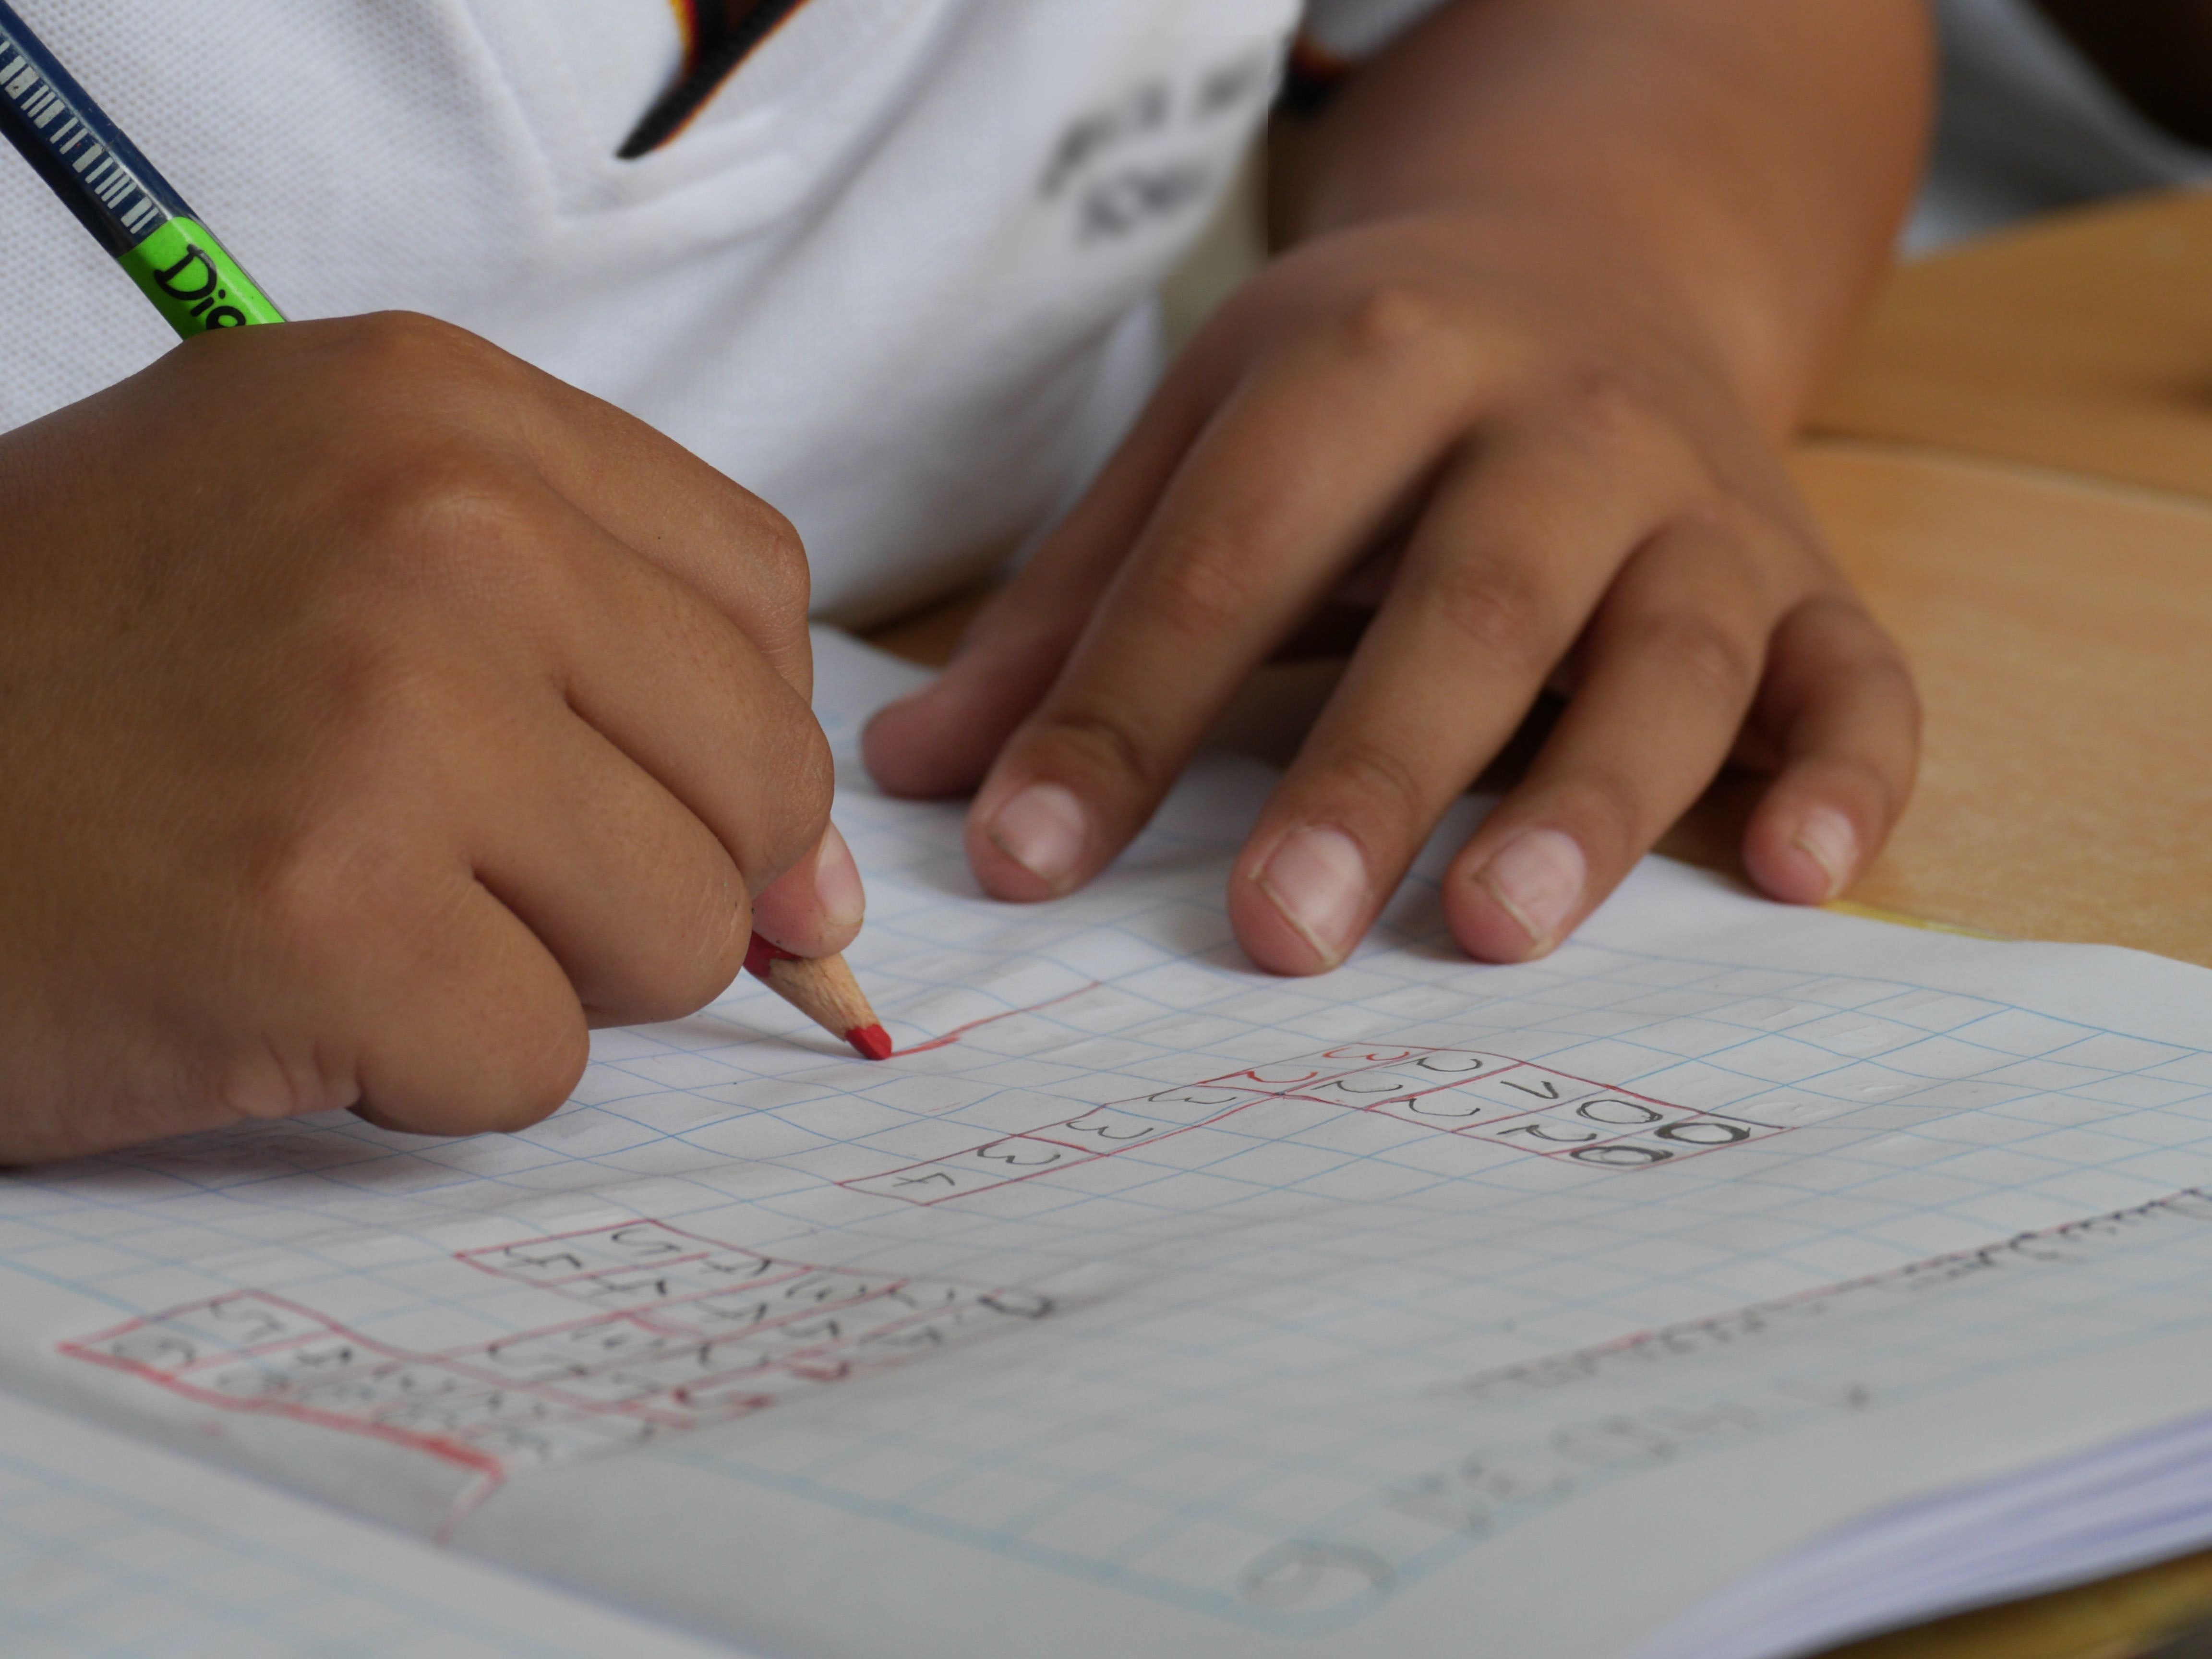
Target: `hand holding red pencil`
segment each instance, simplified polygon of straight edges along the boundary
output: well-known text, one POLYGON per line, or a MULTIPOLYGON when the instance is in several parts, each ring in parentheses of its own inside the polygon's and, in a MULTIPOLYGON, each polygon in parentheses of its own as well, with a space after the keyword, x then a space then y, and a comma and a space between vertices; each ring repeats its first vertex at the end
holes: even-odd
POLYGON ((813 854, 764 890, 755 902, 753 938, 745 959, 745 969, 827 1030, 848 1042, 864 1058, 877 1061, 890 1057, 893 1045, 839 951, 857 934, 865 910, 865 893, 857 867, 841 834, 831 825, 813 854))
POLYGON ((389 316, 243 330, 189 343, 110 392, 0 436, 12 527, 0 564, 13 604, 0 622, 0 672, 25 695, 0 701, 11 802, 0 833, 0 951, 28 988, 0 1010, 0 1163, 58 1159, 172 1134, 350 1106, 385 1127, 435 1135, 521 1129, 561 1107, 588 1061, 590 1028, 680 1019, 721 994, 741 969, 754 932, 808 959, 833 956, 859 932, 864 901, 848 851, 827 836, 834 768, 811 706, 805 557, 795 533, 767 505, 635 420, 441 324, 389 316))
POLYGON ((876 1058, 890 1047, 836 954, 859 931, 865 899, 850 853, 826 821, 832 769, 810 708, 806 557, 787 521, 695 456, 626 416, 449 326, 401 314, 250 329, 282 319, 154 169, 0 0, 1 128, 189 342, 142 374, 0 441, 10 514, 0 677, 28 692, 0 709, 0 749, 12 779, 0 888, 0 955, 28 975, 0 1023, 0 1164, 67 1157, 195 1129, 348 1106, 382 1127, 436 1134, 520 1128, 558 1109, 587 1062, 589 1027, 680 1018, 727 987, 738 944, 772 985, 876 1058), (192 269, 228 300, 188 308, 172 277, 192 269))

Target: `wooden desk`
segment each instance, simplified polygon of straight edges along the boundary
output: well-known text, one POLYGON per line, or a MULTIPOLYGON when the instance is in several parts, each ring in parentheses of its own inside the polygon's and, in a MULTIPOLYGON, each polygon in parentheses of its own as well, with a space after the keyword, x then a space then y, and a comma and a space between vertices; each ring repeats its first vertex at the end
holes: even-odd
POLYGON ((2212 496, 2212 191, 2160 195, 2051 218, 1906 267, 1895 276, 1812 423, 1814 433, 1909 443, 2014 460, 2187 494, 2212 496))
POLYGON ((1881 908, 2008 936, 2123 944, 2212 966, 2212 503, 2149 496, 2087 481, 2032 475, 1973 460, 1819 444, 1802 452, 1795 470, 1861 588, 1912 659, 1929 713, 1921 787, 1889 851, 1853 896, 1881 908))

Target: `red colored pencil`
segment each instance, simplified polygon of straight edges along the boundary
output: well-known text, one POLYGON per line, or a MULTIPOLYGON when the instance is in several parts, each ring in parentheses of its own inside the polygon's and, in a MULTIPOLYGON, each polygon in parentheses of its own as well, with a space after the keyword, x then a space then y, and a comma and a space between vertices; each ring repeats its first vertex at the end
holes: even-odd
POLYGON ((890 1040, 842 957, 804 959, 754 934, 746 958, 746 969, 826 1030, 842 1038, 866 1060, 880 1060, 890 1058, 894 1048, 890 1040))

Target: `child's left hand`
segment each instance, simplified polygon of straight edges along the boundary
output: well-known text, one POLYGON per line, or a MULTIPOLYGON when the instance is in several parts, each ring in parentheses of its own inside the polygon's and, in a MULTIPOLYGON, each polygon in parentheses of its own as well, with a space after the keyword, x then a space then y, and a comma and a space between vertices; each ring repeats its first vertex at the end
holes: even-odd
POLYGON ((1776 897, 1814 903, 1842 891, 1880 849, 1910 791, 1917 751, 1917 705, 1900 657, 1837 570, 1710 329, 1662 272, 1591 240, 1572 216, 1455 211, 1395 216, 1322 235, 1277 262, 1223 309, 1181 360, 1096 488, 980 620, 946 674, 870 728, 868 763, 895 793, 942 796, 977 787, 967 847, 983 887, 1002 899, 1044 900, 1088 882, 1139 832, 1237 686, 1334 599, 1379 604, 1342 681, 1236 862, 1228 902, 1238 939, 1258 964, 1286 974, 1333 968, 1362 938, 1444 812, 1518 727, 1548 681, 1568 690, 1566 709, 1530 771, 1450 865, 1443 901, 1455 936, 1476 957, 1521 961, 1556 947, 1734 757, 1773 775, 1744 845, 1753 878, 1776 897))

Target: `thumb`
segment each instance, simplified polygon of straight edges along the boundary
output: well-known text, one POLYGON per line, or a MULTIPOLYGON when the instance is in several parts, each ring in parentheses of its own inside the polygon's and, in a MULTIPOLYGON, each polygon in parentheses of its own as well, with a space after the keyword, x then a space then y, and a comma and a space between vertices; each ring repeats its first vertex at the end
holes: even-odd
POLYGON ((803 957, 817 958, 842 953, 858 934, 866 914, 866 896, 861 877, 846 841, 832 823, 814 849, 754 898, 753 931, 775 946, 803 957))

